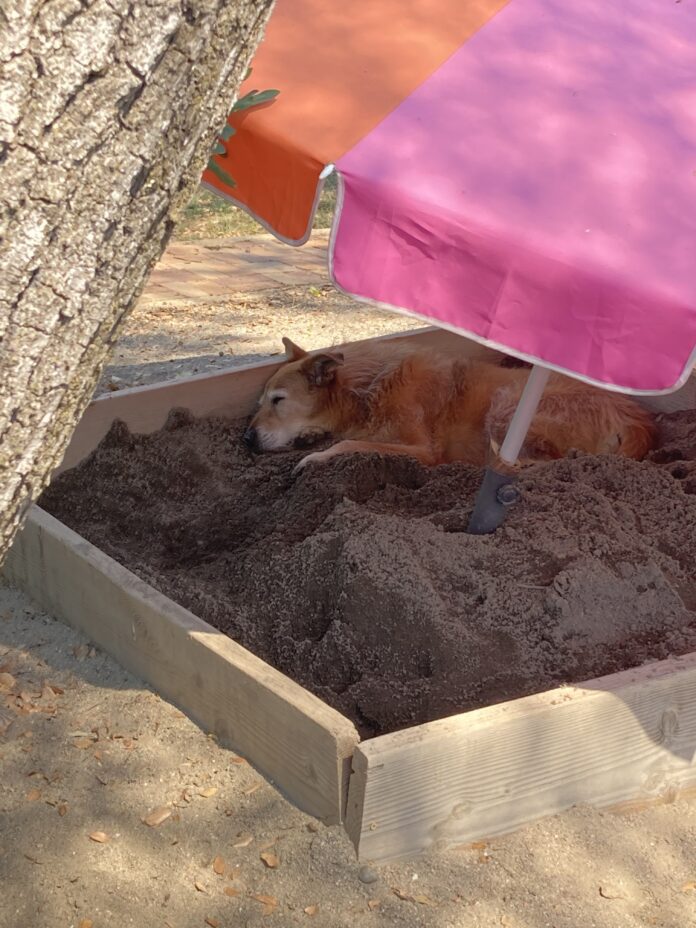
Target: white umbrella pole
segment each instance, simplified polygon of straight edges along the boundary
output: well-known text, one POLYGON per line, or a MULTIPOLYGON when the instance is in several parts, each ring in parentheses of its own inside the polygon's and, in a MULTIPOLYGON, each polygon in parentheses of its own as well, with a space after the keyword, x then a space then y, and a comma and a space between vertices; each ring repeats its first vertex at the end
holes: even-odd
MULTIPOLYGON (((509 474, 502 474, 489 467, 485 473, 483 482, 477 496, 474 509, 468 525, 468 532, 474 534, 484 534, 492 532, 501 525, 505 518, 507 507, 517 500, 518 494, 512 485, 515 478, 509 474)), ((546 385, 550 373, 548 369, 534 365, 530 373, 499 452, 500 459, 507 465, 515 465, 546 385)))
POLYGON ((551 372, 547 369, 537 365, 532 368, 513 416, 498 456, 506 463, 512 465, 516 462, 551 372))

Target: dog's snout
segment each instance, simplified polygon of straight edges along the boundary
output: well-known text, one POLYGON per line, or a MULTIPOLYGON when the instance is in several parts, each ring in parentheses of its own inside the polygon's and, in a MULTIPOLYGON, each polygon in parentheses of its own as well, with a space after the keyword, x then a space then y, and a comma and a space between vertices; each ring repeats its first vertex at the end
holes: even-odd
POLYGON ((242 438, 244 445, 251 450, 255 450, 258 446, 258 437, 256 429, 252 426, 250 426, 244 431, 242 438))

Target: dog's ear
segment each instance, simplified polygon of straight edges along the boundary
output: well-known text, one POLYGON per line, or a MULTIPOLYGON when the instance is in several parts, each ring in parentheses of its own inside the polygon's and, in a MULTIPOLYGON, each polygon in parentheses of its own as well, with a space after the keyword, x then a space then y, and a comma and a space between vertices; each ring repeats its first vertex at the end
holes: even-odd
POLYGON ((336 368, 343 364, 344 358, 342 352, 334 352, 330 353, 322 353, 308 356, 304 362, 301 369, 305 374, 311 386, 325 386, 332 382, 335 376, 335 372, 336 368))
POLYGON ((307 352, 295 344, 287 337, 283 337, 282 342, 285 349, 287 360, 291 362, 299 360, 307 356, 307 352))

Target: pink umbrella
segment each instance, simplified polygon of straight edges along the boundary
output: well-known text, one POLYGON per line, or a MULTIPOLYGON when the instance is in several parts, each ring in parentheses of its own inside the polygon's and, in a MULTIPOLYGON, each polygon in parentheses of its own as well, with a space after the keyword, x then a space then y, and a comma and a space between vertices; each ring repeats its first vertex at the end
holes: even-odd
POLYGON ((331 239, 330 270, 336 285, 357 298, 415 316, 531 362, 534 367, 500 455, 514 463, 550 369, 611 389, 636 394, 666 393, 684 384, 696 360, 696 4, 661 0, 587 0, 577 5, 555 0, 409 0, 358 0, 345 9, 317 0, 278 0, 265 42, 254 64, 253 83, 280 91, 234 114, 204 179, 289 241, 304 241, 326 166, 335 166, 340 178, 339 205, 331 239))

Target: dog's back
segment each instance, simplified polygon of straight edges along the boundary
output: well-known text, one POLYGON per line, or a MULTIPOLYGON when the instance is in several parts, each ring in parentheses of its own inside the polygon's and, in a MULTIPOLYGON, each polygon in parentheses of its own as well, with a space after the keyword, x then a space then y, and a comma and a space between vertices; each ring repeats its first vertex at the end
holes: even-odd
MULTIPOLYGON (((370 413, 359 436, 378 439, 399 440, 409 444, 426 435, 440 461, 462 460, 478 464, 485 463, 492 442, 493 447, 501 444, 530 371, 479 360, 454 360, 430 350, 420 351, 397 345, 384 352, 347 352, 341 378, 346 385, 357 382, 370 403, 370 413)), ((605 391, 559 374, 552 373, 525 442, 524 457, 562 457, 573 448, 595 454, 612 453, 640 460, 654 446, 656 430, 650 413, 629 397, 605 391)))

